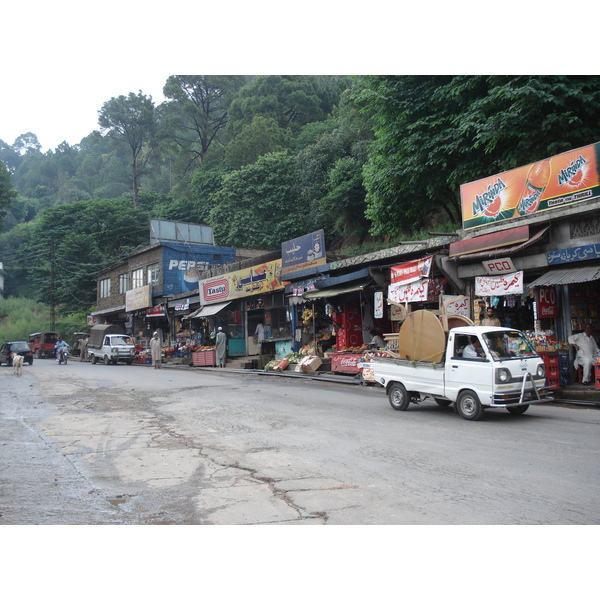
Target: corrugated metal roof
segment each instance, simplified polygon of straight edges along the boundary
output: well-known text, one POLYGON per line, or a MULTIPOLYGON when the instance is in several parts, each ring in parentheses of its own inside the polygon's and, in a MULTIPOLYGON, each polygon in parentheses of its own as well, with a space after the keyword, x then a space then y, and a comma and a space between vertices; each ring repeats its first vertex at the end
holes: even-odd
POLYGON ((567 269, 559 269, 550 271, 541 276, 528 285, 528 287, 533 287, 559 285, 564 285, 576 283, 582 283, 600 279, 600 266, 587 266, 567 269))
POLYGON ((303 298, 306 300, 313 300, 333 297, 347 293, 363 290, 371 284, 371 281, 367 279, 361 282, 358 282, 352 285, 334 287, 325 289, 308 291, 303 294, 303 298))
POLYGON ((496 248, 474 253, 464 254, 454 258, 462 259, 491 258, 502 255, 510 255, 531 245, 538 241, 548 230, 549 225, 538 232, 525 242, 511 246, 496 248))

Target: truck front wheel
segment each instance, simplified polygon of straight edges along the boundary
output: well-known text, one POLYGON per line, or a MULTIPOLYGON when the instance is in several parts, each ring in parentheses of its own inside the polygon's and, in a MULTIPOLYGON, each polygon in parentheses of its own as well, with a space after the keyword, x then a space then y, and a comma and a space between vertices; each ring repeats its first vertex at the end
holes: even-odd
POLYGON ((108 365, 110 362, 110 360, 107 355, 105 355, 103 360, 105 365, 108 365))
POLYGON ((512 414, 515 415, 520 415, 524 413, 528 410, 529 406, 530 405, 517 405, 515 406, 511 406, 507 407, 507 411, 512 414))
POLYGON ((94 366, 97 362, 97 358, 96 355, 92 355, 91 358, 91 362, 94 366))
POLYGON ((484 409, 476 393, 470 390, 465 390, 459 394, 456 404, 457 411, 461 417, 467 420, 472 420, 474 421, 480 419, 483 415, 484 409))
POLYGON ((388 393, 389 402, 394 409, 399 411, 403 411, 407 409, 410 403, 410 398, 403 384, 397 382, 390 385, 388 393))

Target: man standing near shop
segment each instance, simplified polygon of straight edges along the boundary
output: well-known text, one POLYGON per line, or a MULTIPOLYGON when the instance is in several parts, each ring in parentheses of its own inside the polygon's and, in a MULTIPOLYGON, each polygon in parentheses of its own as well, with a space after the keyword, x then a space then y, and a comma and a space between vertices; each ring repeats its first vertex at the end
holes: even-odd
POLYGON ((582 385, 588 385, 592 382, 594 365, 598 351, 598 346, 592 334, 592 326, 587 322, 582 333, 575 334, 568 337, 569 344, 573 345, 577 352, 574 364, 576 370, 580 365, 583 369, 583 376, 582 385))
POLYGON ((227 337, 225 333, 223 332, 222 327, 218 327, 216 338, 216 359, 217 367, 221 368, 225 367, 226 361, 227 337))
POLYGON ((161 369, 161 350, 162 344, 159 335, 158 331, 155 331, 151 340, 150 341, 150 346, 151 354, 153 365, 155 369, 161 369))
POLYGON ((482 326, 494 326, 501 327, 501 322, 499 318, 495 316, 495 312, 493 307, 489 306, 486 310, 486 317, 482 321, 482 326))

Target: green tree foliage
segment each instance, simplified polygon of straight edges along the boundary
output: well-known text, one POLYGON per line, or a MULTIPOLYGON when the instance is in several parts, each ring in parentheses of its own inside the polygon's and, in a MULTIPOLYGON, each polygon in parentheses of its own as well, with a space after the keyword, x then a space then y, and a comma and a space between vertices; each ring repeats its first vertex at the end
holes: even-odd
POLYGON ((372 139, 370 121, 358 113, 346 94, 329 120, 306 125, 296 139, 297 151, 297 168, 299 180, 299 196, 302 202, 309 206, 314 228, 324 228, 329 246, 351 239, 360 244, 371 226, 365 215, 365 200, 366 192, 363 186, 362 168, 367 158, 367 148, 372 139))
POLYGON ((210 213, 210 223, 214 229, 215 239, 218 244, 272 250, 280 248, 281 242, 306 233, 306 224, 308 216, 308 207, 299 202, 295 186, 297 177, 294 157, 285 152, 268 154, 258 159, 256 163, 242 168, 224 177, 222 188, 213 195, 214 207, 210 213))
POLYGON ((34 224, 33 239, 45 241, 45 255, 39 256, 32 271, 38 286, 39 298, 46 300, 50 297, 51 274, 54 270, 54 297, 64 312, 77 311, 96 303, 96 279, 98 274, 112 266, 136 248, 148 244, 148 212, 132 205, 125 198, 117 199, 100 199, 55 206, 47 209, 34 224))
POLYGON ((126 146, 130 153, 130 172, 134 206, 138 207, 138 199, 141 176, 145 173, 154 150, 157 122, 152 98, 144 95, 141 91, 137 94, 131 93, 127 96, 122 95, 105 102, 99 113, 98 123, 108 138, 118 145, 126 146))
POLYGON ((249 164, 262 154, 289 147, 293 139, 307 123, 324 120, 335 105, 348 80, 340 77, 290 76, 268 76, 255 77, 252 82, 241 89, 237 97, 231 105, 227 130, 230 136, 226 155, 229 165, 235 167, 249 164))
POLYGON ((210 211, 215 206, 211 196, 221 188, 223 178, 227 172, 225 166, 221 164, 214 167, 205 166, 194 171, 189 184, 189 194, 177 197, 154 207, 151 215, 156 218, 194 223, 208 223, 210 211))
POLYGON ((185 173, 202 165, 211 145, 222 142, 220 138, 227 124, 229 107, 238 90, 245 85, 247 80, 244 76, 201 76, 197 75, 185 76, 169 76, 162 92, 167 100, 161 107, 162 119, 161 136, 171 141, 176 146, 177 166, 185 173))
POLYGON ((7 232, 0 235, 0 260, 3 264, 6 272, 5 281, 5 296, 18 296, 32 298, 36 296, 36 286, 30 275, 32 266, 37 259, 46 255, 48 251, 47 239, 34 239, 32 234, 33 222, 17 224, 7 232))
POLYGON ((12 185, 11 181, 10 174, 4 163, 0 162, 0 231, 3 226, 3 219, 8 209, 10 208, 13 201, 17 196, 17 192, 12 185))
POLYGON ((228 166, 235 169, 253 163, 261 156, 268 153, 282 151, 289 147, 291 137, 288 131, 280 127, 272 117, 255 116, 250 123, 243 126, 240 132, 227 146, 225 152, 225 158, 228 166))
MULTIPOLYGON (((50 310, 48 305, 28 298, 22 297, 18 298, 8 298, 0 302, 0 340, 27 340, 29 335, 34 332, 48 330, 50 326, 50 310)), ((71 343, 73 333, 77 331, 87 331, 86 313, 76 313, 68 316, 59 316, 55 323, 56 328, 64 339, 71 343)))
POLYGON ((436 214, 444 213, 457 225, 460 221, 460 184, 540 159, 564 150, 597 141, 600 136, 598 109, 600 77, 544 76, 370 76, 359 78, 360 90, 354 97, 358 106, 374 120, 376 140, 371 147, 369 161, 364 171, 367 194, 367 216, 373 223, 372 232, 383 235, 393 235, 422 227, 436 214))

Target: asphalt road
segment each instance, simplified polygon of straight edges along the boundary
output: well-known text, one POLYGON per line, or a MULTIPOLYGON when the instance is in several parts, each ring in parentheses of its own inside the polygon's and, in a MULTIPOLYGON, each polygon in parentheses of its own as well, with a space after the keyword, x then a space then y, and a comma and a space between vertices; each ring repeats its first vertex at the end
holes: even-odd
POLYGON ((336 524, 411 525, 594 524, 600 523, 600 410, 546 405, 532 406, 524 416, 514 416, 505 411, 487 411, 482 421, 467 422, 450 410, 428 402, 396 413, 380 387, 348 385, 206 369, 186 370, 72 362, 60 366, 51 360, 38 360, 18 378, 5 365, 0 368, 0 524, 282 524, 311 525, 336 524))

